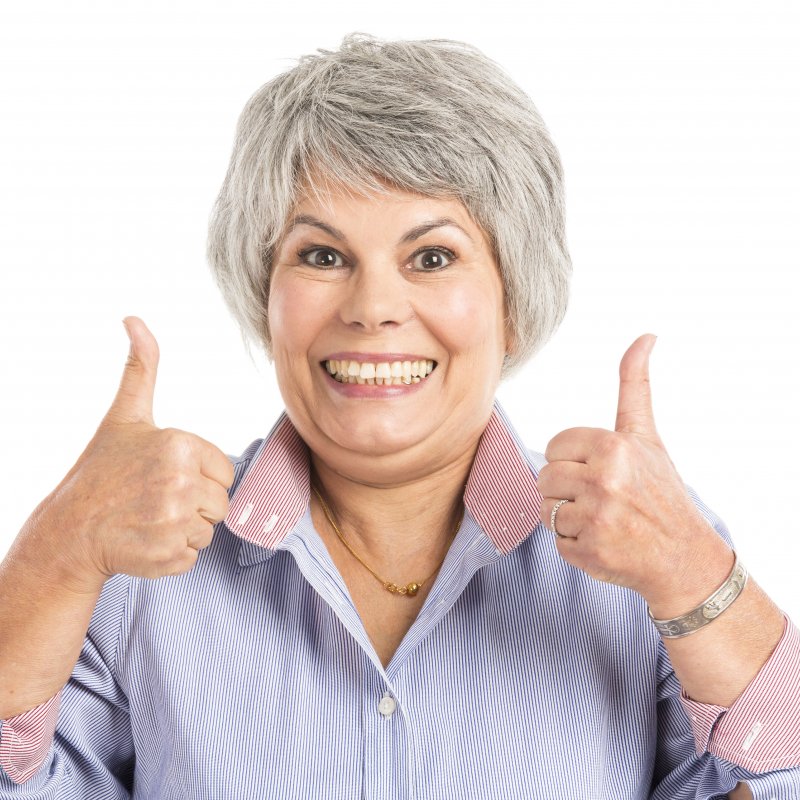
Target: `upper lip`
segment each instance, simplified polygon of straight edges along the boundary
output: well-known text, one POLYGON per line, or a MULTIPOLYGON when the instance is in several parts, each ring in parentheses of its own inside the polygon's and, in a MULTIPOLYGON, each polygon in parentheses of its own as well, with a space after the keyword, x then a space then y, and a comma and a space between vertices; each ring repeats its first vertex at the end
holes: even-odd
POLYGON ((343 360, 351 360, 359 362, 375 362, 416 361, 427 360, 436 361, 428 356, 403 353, 369 353, 349 351, 341 351, 326 356, 322 361, 343 360))

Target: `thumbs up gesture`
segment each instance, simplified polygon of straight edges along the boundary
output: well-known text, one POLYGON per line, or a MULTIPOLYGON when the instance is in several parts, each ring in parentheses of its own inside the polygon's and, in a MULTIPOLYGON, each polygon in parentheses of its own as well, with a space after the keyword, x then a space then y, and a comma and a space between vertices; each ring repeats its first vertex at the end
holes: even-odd
POLYGON ((214 524, 227 516, 229 487, 233 484, 233 468, 225 453, 196 435, 172 428, 160 429, 154 425, 152 409, 159 354, 157 342, 142 320, 129 316, 125 321, 131 346, 116 398, 78 461, 44 504, 48 520, 58 519, 58 529, 52 531, 51 556, 65 561, 81 587, 100 584, 113 573, 152 578, 183 573, 193 566, 201 549, 210 543, 214 524))
POLYGON ((657 337, 644 333, 628 349, 620 362, 620 384, 615 429, 573 428, 561 432, 549 442, 544 455, 548 462, 540 471, 537 484, 543 497, 541 519, 550 528, 552 511, 559 502, 555 519, 556 546, 563 559, 599 580, 632 588, 646 598, 652 609, 687 609, 696 603, 698 586, 707 585, 708 577, 703 580, 702 572, 713 559, 725 561, 726 545, 701 514, 688 493, 657 432, 653 413, 649 376, 649 357, 657 337))

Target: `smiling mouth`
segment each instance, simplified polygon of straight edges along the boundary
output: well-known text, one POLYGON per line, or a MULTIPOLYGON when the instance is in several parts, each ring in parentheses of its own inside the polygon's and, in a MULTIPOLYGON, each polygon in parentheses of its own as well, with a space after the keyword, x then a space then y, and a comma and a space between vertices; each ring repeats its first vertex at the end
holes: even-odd
POLYGON ((369 361, 360 362, 353 360, 328 360, 321 363, 334 380, 343 383, 370 385, 408 385, 422 382, 430 375, 437 366, 437 362, 425 359, 413 361, 373 362, 369 361))

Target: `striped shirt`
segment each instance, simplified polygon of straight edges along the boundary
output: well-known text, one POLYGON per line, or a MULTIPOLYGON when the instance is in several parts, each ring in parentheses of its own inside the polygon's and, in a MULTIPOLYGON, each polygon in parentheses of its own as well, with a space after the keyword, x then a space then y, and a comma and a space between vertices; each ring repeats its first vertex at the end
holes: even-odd
MULTIPOLYGON (((539 521, 541 498, 535 482, 545 456, 526 449, 498 403, 481 438, 465 491, 465 516, 424 605, 386 668, 377 656, 346 587, 309 517, 309 452, 284 412, 266 438, 255 440, 235 462, 229 514, 188 574, 151 580, 117 575, 105 582, 80 657, 67 686, 43 705, 0 723, 0 798, 182 799, 307 798, 398 800, 588 798, 671 800, 723 797, 739 781, 748 781, 756 798, 800 798, 800 631, 786 616, 784 635, 767 663, 729 709, 695 702, 683 693, 641 597, 631 590, 596 581, 562 560, 547 527, 539 521)), ((722 521, 687 487, 702 514, 730 546, 730 536, 722 521)))

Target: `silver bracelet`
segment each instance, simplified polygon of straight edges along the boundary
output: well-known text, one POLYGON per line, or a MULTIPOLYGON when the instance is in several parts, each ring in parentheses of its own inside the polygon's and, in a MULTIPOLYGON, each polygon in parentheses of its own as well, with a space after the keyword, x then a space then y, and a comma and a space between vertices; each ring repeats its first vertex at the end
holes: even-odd
POLYGON ((686 614, 672 619, 664 620, 655 619, 648 606, 648 614, 661 635, 666 638, 681 638, 691 634, 713 621, 731 605, 742 592, 747 582, 748 576, 746 568, 739 563, 738 555, 734 551, 735 561, 732 571, 723 584, 708 598, 698 607, 686 614))

